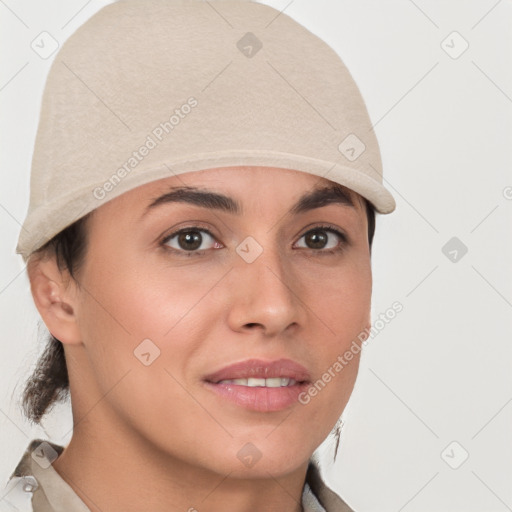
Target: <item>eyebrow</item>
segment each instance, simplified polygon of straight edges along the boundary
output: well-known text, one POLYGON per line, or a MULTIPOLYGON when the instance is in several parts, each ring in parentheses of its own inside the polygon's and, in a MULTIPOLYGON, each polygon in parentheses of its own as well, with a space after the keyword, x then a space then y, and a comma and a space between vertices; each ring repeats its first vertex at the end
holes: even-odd
MULTIPOLYGON (((170 191, 154 199, 146 208, 143 214, 143 218, 150 211, 163 204, 176 203, 184 203, 237 215, 241 215, 243 211, 242 205, 236 200, 223 194, 195 187, 173 187, 170 191)), ((288 213, 295 215, 326 206, 330 204, 337 204, 350 207, 355 208, 354 202, 349 192, 339 184, 335 184, 324 187, 315 189, 302 195, 289 211, 288 213)))

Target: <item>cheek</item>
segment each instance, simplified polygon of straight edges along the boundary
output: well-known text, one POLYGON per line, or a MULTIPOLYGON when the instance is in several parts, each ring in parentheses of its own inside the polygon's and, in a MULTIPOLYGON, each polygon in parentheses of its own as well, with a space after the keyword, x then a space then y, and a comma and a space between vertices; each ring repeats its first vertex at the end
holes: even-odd
MULTIPOLYGON (((201 297, 211 287, 211 283, 193 287, 186 286, 177 274, 173 280, 162 274, 143 272, 141 266, 119 261, 109 263, 105 258, 100 266, 91 265, 85 287, 89 291, 85 293, 81 311, 81 330, 91 368, 91 377, 98 391, 118 414, 141 430, 152 429, 163 438, 168 434, 169 425, 179 423, 176 418, 175 410, 188 410, 187 424, 203 425, 205 421, 204 412, 180 384, 184 382, 195 352, 200 349, 200 335, 191 310, 201 297)), ((190 427, 181 426, 185 430, 193 431, 190 427)))
POLYGON ((341 414, 349 399, 357 377, 362 347, 359 336, 364 332, 370 321, 372 282, 370 262, 366 259, 359 258, 328 276, 317 275, 315 281, 317 286, 310 285, 309 303, 319 320, 313 324, 317 332, 309 332, 310 340, 318 340, 315 344, 315 353, 318 363, 315 381, 307 394, 303 398, 303 402, 306 406, 310 405, 309 410, 319 424, 332 427, 341 414))
POLYGON ((118 375, 122 368, 138 368, 141 364, 138 355, 144 348, 148 348, 151 358, 158 354, 158 364, 185 374, 194 353, 200 349, 200 341, 206 338, 205 326, 211 326, 211 319, 215 314, 212 308, 205 308, 201 300, 214 285, 218 276, 207 274, 198 278, 194 273, 160 267, 160 271, 155 271, 155 266, 141 261, 121 260, 117 258, 110 260, 105 256, 100 260, 91 259, 86 280, 81 322, 81 329, 89 356, 100 373, 112 380, 111 371, 114 364, 118 375), (196 311, 201 311, 202 318, 198 320, 196 311))
POLYGON ((336 347, 340 348, 359 334, 369 324, 371 303, 372 283, 371 265, 368 257, 359 257, 355 255, 342 265, 312 272, 305 285, 304 292, 308 305, 318 317, 327 345, 331 350, 336 347))
POLYGON ((100 251, 88 261, 86 280, 87 289, 85 311, 88 316, 97 318, 97 328, 110 329, 115 333, 128 337, 134 342, 138 339, 154 336, 159 337, 171 327, 180 303, 184 300, 183 289, 177 290, 173 283, 163 275, 148 272, 152 266, 128 257, 123 258, 122 254, 134 249, 117 250, 115 254, 110 256, 104 251, 100 251))

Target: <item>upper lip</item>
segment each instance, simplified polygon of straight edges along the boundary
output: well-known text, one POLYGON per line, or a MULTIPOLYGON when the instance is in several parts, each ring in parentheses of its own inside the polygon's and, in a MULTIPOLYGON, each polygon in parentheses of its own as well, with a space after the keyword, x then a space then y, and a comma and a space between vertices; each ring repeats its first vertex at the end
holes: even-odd
POLYGON ((243 378, 273 378, 277 377, 294 379, 297 382, 310 381, 310 375, 307 369, 298 363, 289 359, 282 359, 271 361, 267 361, 259 359, 249 359, 229 365, 205 377, 207 382, 217 383, 223 380, 227 380, 243 378))

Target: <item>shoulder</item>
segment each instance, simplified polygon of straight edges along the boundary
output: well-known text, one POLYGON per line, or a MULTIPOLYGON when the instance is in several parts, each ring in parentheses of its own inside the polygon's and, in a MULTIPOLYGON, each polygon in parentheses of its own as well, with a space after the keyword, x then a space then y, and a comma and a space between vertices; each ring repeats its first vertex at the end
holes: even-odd
POLYGON ((35 439, 30 442, 23 455, 10 477, 11 478, 16 477, 20 477, 33 474, 32 465, 32 460, 36 461, 40 460, 42 465, 45 459, 50 461, 51 464, 63 451, 64 447, 43 439, 35 439))
POLYGON ((52 442, 40 439, 34 439, 29 444, 25 450, 15 469, 9 477, 6 484, 2 483, 3 488, 0 500, 0 512, 33 512, 33 506, 32 497, 40 485, 34 473, 34 468, 33 464, 37 464, 43 468, 48 465, 60 455, 64 448, 52 442))

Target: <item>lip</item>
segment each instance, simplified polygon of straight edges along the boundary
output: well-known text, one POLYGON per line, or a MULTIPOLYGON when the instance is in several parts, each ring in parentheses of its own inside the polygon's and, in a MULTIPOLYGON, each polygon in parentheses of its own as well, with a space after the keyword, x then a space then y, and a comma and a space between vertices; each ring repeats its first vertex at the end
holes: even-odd
POLYGON ((282 359, 271 361, 266 361, 258 359, 250 359, 227 366, 207 376, 203 380, 204 386, 219 397, 245 409, 260 412, 276 412, 290 407, 297 403, 299 395, 310 386, 310 373, 305 367, 296 362, 289 359, 282 359), (281 377, 294 379, 297 383, 283 387, 251 387, 230 383, 221 383, 221 381, 242 378, 272 378, 281 377))
POLYGON ((240 378, 264 378, 283 377, 293 379, 299 382, 310 381, 310 375, 307 369, 298 363, 289 359, 282 359, 271 361, 267 361, 259 359, 249 359, 225 367, 213 373, 206 376, 204 380, 215 384, 222 380, 228 380, 240 378))

